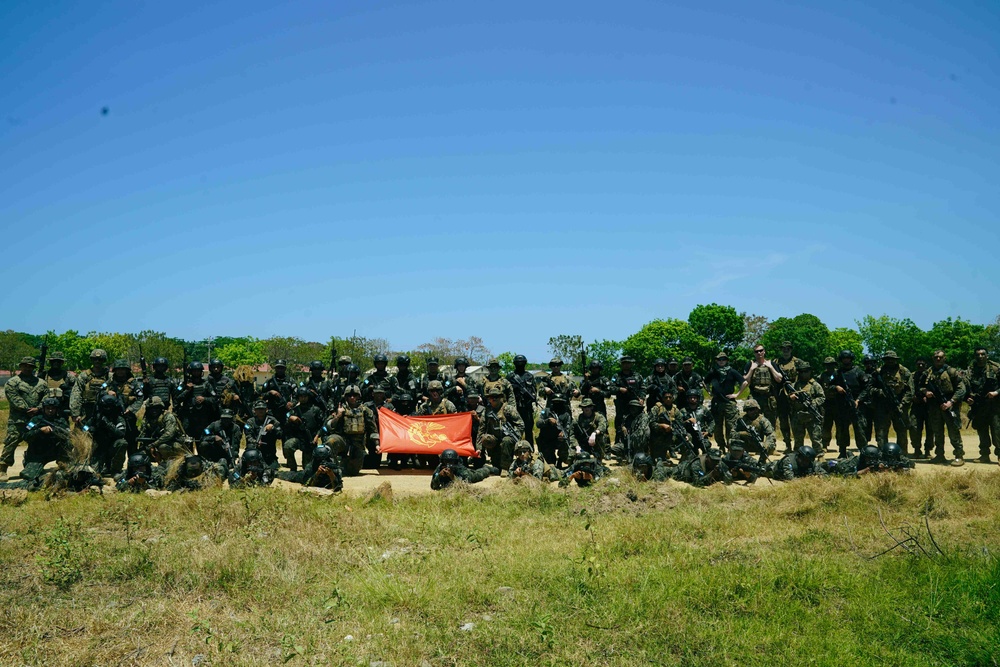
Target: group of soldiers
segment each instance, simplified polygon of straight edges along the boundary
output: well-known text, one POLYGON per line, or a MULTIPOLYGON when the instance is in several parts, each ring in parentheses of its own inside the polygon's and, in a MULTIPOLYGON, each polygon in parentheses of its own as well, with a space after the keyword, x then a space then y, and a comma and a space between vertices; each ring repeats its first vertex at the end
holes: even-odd
MULTIPOLYGON (((86 433, 91 444, 86 461, 75 461, 98 477, 116 477, 133 486, 156 485, 158 476, 182 486, 192 479, 227 478, 231 485, 269 483, 275 476, 340 489, 343 478, 380 465, 378 412, 381 407, 406 416, 472 412, 472 435, 478 455, 454 468, 451 453, 435 469, 434 480, 451 474, 520 476, 537 469, 548 479, 598 478, 612 456, 657 476, 680 474, 676 467, 709 469, 722 461, 757 454, 760 465, 753 469, 749 458, 740 468, 757 477, 774 449, 779 428, 791 469, 811 456, 814 469, 835 438, 839 459, 847 462, 852 428, 859 455, 885 451, 894 428, 899 455, 945 463, 944 434, 947 429, 954 453, 951 465, 963 465, 960 404, 968 403, 971 422, 980 437, 980 461, 989 462, 990 448, 1000 457, 1000 404, 997 400, 1000 368, 981 347, 965 373, 948 366, 942 350, 908 371, 892 350, 883 354, 880 366, 868 355, 858 367, 850 350, 826 359, 818 382, 809 363, 795 357, 788 341, 773 360, 759 344, 743 373, 730 366, 727 353, 717 355, 714 368, 702 377, 691 360, 657 359, 648 378, 636 373, 634 358, 622 356, 619 373, 607 378, 599 361, 591 361, 579 384, 562 372, 564 362, 558 356, 549 362, 549 373, 536 378, 523 355, 514 357, 514 371, 503 375, 499 361, 491 358, 481 380, 468 375, 469 360, 456 358, 453 372, 444 375, 436 358, 428 358, 424 375, 412 373, 408 355, 398 355, 394 374, 385 355, 374 357, 374 370, 365 377, 349 357, 340 357, 335 371, 317 360, 309 364, 307 378, 297 382, 288 375, 285 361, 276 361, 273 375, 258 387, 248 366, 227 375, 220 360, 187 363, 180 379, 169 375, 169 360, 159 357, 137 377, 127 359, 110 364, 103 349, 90 353, 91 367, 73 375, 57 351, 39 373, 36 359, 26 356, 5 388, 11 414, 0 462, 0 482, 5 481, 18 444, 27 441, 22 478, 36 483, 46 462, 70 462, 73 432, 86 433), (614 432, 608 428, 609 402, 614 409, 614 432), (746 388, 750 391, 740 410, 737 396, 746 388), (580 411, 575 417, 570 405, 578 398, 580 411)), ((436 457, 389 456, 389 466, 436 466, 436 457)), ((887 455, 892 466, 899 462, 894 450, 887 455)))

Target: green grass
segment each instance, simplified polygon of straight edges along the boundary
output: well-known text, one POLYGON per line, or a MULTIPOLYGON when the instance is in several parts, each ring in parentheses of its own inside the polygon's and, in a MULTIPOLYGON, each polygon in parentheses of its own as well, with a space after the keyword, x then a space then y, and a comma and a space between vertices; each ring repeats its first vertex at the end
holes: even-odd
POLYGON ((1000 474, 986 472, 827 480, 701 490, 673 485, 604 484, 586 490, 510 486, 488 493, 472 487, 433 495, 370 503, 358 498, 317 498, 276 490, 212 491, 159 498, 123 495, 81 496, 0 508, 0 665, 187 664, 200 653, 213 664, 363 664, 384 660, 396 665, 648 665, 987 665, 996 664, 1000 632, 1000 474), (902 538, 904 528, 916 537, 912 555, 900 548, 871 560, 865 558, 893 546, 880 525, 879 512, 889 530, 902 538), (928 524, 945 557, 934 548, 924 522, 928 524))

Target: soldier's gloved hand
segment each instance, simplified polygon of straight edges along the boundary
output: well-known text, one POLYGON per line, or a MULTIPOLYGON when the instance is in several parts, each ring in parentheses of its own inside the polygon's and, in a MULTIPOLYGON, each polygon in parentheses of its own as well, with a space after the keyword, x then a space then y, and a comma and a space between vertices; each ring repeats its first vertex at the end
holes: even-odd
POLYGON ((40 430, 40 432, 44 434, 48 434, 52 433, 52 427, 48 426, 43 426, 40 430))

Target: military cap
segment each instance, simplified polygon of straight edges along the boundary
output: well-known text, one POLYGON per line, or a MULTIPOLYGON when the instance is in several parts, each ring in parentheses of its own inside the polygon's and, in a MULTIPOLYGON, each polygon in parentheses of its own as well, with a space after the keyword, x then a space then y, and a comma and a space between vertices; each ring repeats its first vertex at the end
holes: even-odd
POLYGON ((740 452, 744 452, 745 450, 744 446, 737 441, 730 443, 730 452, 733 453, 740 452))
POLYGON ((632 399, 634 400, 630 400, 628 405, 631 407, 642 407, 644 403, 636 399, 632 399))
POLYGON ((258 401, 253 404, 253 409, 255 410, 260 409, 267 410, 267 406, 266 402, 262 401, 258 401))
POLYGON ((351 357, 346 355, 343 355, 338 358, 338 364, 348 364, 352 363, 352 361, 351 357))
POLYGON ((831 356, 827 356, 824 360, 824 364, 827 365, 832 364, 836 364, 836 360, 831 356))
POLYGON ((428 385, 428 391, 434 390, 441 391, 443 390, 443 383, 437 380, 433 380, 428 385))
POLYGON ((548 366, 550 367, 557 366, 561 366, 564 364, 563 360, 559 357, 554 357, 549 361, 548 366))
POLYGON ((161 397, 157 396, 153 396, 147 400, 146 405, 147 409, 153 408, 157 408, 162 409, 166 407, 161 397))
POLYGON ((781 342, 781 347, 784 348, 790 348, 793 346, 792 345, 791 341, 786 341, 781 342))
POLYGON ((701 390, 694 388, 686 390, 685 394, 688 398, 693 397, 699 398, 699 399, 703 398, 703 393, 701 390))
POLYGON ((532 445, 526 440, 522 440, 517 443, 515 448, 515 452, 532 451, 533 449, 532 445))
POLYGON ((690 357, 685 357, 682 361, 682 365, 693 365, 693 359, 690 357))
POLYGON ((372 389, 372 394, 378 394, 376 393, 387 394, 387 390, 383 384, 380 383, 375 385, 372 389))
POLYGON ((504 391, 498 386, 496 385, 491 388, 487 394, 488 397, 493 397, 497 396, 502 397, 504 396, 504 391))
POLYGON ((301 386, 296 389, 295 396, 306 396, 308 397, 312 395, 309 389, 303 386, 301 386))
POLYGON ((25 356, 19 361, 20 365, 29 365, 33 367, 37 366, 37 363, 34 357, 29 356, 25 356))
POLYGON ((799 361, 796 365, 796 369, 799 371, 807 370, 811 371, 813 366, 807 361, 799 361))
POLYGON ((93 349, 90 355, 90 359, 96 359, 107 360, 107 353, 102 349, 93 349))
POLYGON ((668 363, 662 358, 658 358, 654 360, 653 365, 655 366, 660 365, 664 365, 664 366, 668 363))
POLYGON ((49 356, 49 361, 66 361, 63 352, 59 351, 54 351, 49 356))
POLYGON ((500 366, 500 364, 499 360, 495 358, 492 358, 488 361, 487 366, 500 366))
POLYGON ((117 369, 122 368, 127 369, 131 369, 131 365, 129 363, 126 359, 116 359, 112 365, 112 369, 117 369))
POLYGON ((234 412, 230 409, 223 409, 222 411, 221 409, 220 417, 224 419, 226 418, 230 418, 230 419, 234 417, 234 412))
POLYGON ((463 357, 457 357, 454 363, 454 366, 464 365, 467 366, 469 365, 469 362, 467 358, 463 357))
POLYGON ((744 406, 744 411, 755 410, 760 410, 760 405, 755 399, 749 399, 744 402, 743 408, 744 406))
POLYGON ((274 364, 275 369, 276 368, 281 367, 287 367, 287 362, 283 359, 278 359, 274 364))
POLYGON ((887 350, 883 355, 883 359, 898 359, 899 358, 897 354, 894 350, 887 350))
POLYGON ((344 396, 352 395, 360 395, 361 393, 360 387, 357 385, 348 385, 345 389, 344 396))
POLYGON ((582 408, 587 407, 594 407, 594 403, 592 399, 588 398, 584 398, 580 403, 580 407, 582 408))
POLYGON ((433 357, 428 357, 426 361, 427 365, 439 365, 439 359, 436 357, 431 356, 433 357))
POLYGON ((635 361, 634 357, 627 355, 625 355, 620 358, 620 363, 634 363, 635 361))
POLYGON ((475 398, 479 399, 481 397, 479 393, 475 391, 471 391, 466 394, 466 398, 468 399, 475 398))
POLYGON ((720 360, 720 359, 724 359, 728 360, 728 356, 725 352, 721 352, 716 355, 715 359, 720 360))
POLYGON ((671 357, 667 362, 667 366, 673 365, 677 365, 678 363, 677 359, 675 357, 671 357))

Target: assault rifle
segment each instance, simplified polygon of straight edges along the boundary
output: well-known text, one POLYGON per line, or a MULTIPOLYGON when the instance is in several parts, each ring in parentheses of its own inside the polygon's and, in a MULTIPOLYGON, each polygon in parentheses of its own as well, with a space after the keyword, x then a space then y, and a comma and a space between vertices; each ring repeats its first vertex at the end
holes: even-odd
POLYGON ((144 382, 147 378, 147 363, 143 353, 141 342, 138 346, 139 352, 139 360, 142 376, 144 382))
POLYGON ((989 400, 988 394, 998 390, 998 381, 996 377, 988 378, 984 379, 978 390, 973 394, 967 397, 972 399, 968 413, 969 425, 973 424, 981 410, 986 406, 989 400))
POLYGON ((332 379, 335 374, 336 364, 336 345, 335 341, 331 338, 331 348, 330 367, 328 368, 327 375, 328 380, 332 379))
POLYGON ((526 401, 533 405, 537 403, 535 393, 528 389, 527 385, 523 378, 516 373, 511 372, 508 379, 513 378, 513 385, 526 401))
POLYGON ((873 386, 881 391, 888 401, 890 405, 892 413, 897 419, 905 421, 899 401, 896 393, 886 382, 880 371, 876 371, 872 376, 873 386))
POLYGON ((835 373, 826 374, 827 383, 833 386, 841 387, 844 391, 843 397, 852 423, 856 429, 856 435, 864 435, 864 428, 860 421, 860 415, 853 395, 842 369, 838 369, 835 373))
POLYGON ((751 483, 759 477, 766 477, 770 483, 769 469, 759 463, 754 463, 744 457, 740 459, 724 459, 721 461, 728 469, 744 471, 750 473, 753 477, 750 481, 751 483))
MULTIPOLYGON (((928 370, 928 378, 926 384, 926 389, 931 392, 940 405, 942 405, 949 401, 944 396, 936 380, 932 378, 928 370)), ((955 419, 957 415, 954 406, 948 411, 948 415, 953 419, 955 419)))
POLYGON ((741 416, 737 421, 737 429, 748 433, 756 446, 760 449, 760 454, 758 458, 758 464, 761 465, 768 462, 769 460, 767 449, 761 438, 755 429, 744 420, 741 416))

